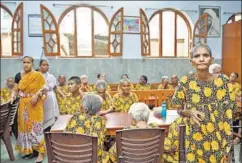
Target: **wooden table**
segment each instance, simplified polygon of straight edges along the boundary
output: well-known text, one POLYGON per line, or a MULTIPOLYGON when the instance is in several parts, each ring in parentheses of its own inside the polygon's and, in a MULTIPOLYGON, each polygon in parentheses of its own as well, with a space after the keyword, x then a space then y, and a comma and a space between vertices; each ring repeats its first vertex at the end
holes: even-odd
MULTIPOLYGON (((127 114, 129 113, 121 113, 113 112, 115 113, 111 113, 107 114, 104 116, 106 120, 106 126, 107 132, 106 130, 106 135, 116 135, 116 131, 118 130, 122 130, 122 129, 130 126, 131 124, 131 117, 127 114)), ((148 123, 155 123, 162 128, 165 128, 167 133, 170 124, 178 117, 178 115, 175 110, 168 110, 167 113, 167 117, 164 121, 164 119, 156 118, 153 114, 153 112, 151 112, 148 123)), ((63 132, 72 116, 73 115, 60 115, 54 125, 52 126, 51 131, 52 132, 63 132)))

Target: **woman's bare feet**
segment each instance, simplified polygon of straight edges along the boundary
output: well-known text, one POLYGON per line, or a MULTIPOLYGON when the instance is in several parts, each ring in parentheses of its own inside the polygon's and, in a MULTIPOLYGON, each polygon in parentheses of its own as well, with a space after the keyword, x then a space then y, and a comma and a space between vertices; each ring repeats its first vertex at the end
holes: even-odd
POLYGON ((39 154, 35 162, 36 163, 42 163, 44 159, 44 154, 43 153, 39 153, 39 154))

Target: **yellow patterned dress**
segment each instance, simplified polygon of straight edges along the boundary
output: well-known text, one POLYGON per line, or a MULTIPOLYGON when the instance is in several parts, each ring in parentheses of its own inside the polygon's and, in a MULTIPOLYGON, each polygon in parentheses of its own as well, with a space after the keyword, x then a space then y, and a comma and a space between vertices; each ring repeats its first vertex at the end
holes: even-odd
POLYGON ((114 111, 117 112, 128 112, 129 109, 132 104, 138 102, 138 98, 136 94, 131 92, 130 91, 130 95, 128 97, 124 97, 120 94, 122 93, 118 93, 113 96, 113 101, 114 111))
POLYGON ((68 115, 73 115, 78 112, 83 112, 81 111, 82 97, 79 95, 75 97, 73 96, 66 96, 63 100, 62 107, 60 109, 60 113, 61 115, 65 115, 70 114, 68 115))
POLYGON ((160 84, 158 87, 158 90, 163 89, 175 89, 171 86, 173 85, 167 84, 166 88, 164 88, 163 84, 160 84))
POLYGON ((234 91, 236 96, 241 96, 241 84, 237 82, 233 83, 235 84, 229 83, 232 87, 233 85, 233 91, 234 91))
POLYGON ((3 88, 0 90, 1 100, 1 104, 5 103, 10 99, 12 90, 8 88, 3 88))
POLYGON ((151 85, 148 83, 145 85, 137 84, 135 88, 135 90, 150 90, 151 89, 151 85))
MULTIPOLYGON (((186 125, 186 159, 188 163, 218 163, 223 161, 224 157, 229 151, 231 147, 232 141, 231 127, 230 126, 232 123, 232 115, 236 112, 237 108, 235 101, 235 95, 232 90, 228 83, 229 82, 228 77, 222 74, 212 81, 208 81, 202 82, 197 79, 194 74, 192 75, 182 77, 177 89, 174 95, 172 100, 175 105, 180 105, 181 107, 185 105, 187 110, 197 110, 204 113, 205 115, 200 125, 195 124, 192 120, 188 118, 187 120, 183 119, 184 124, 186 125)), ((176 135, 177 130, 172 130, 168 132, 173 132, 174 138, 169 140, 176 141, 176 135)), ((165 147, 169 149, 169 143, 165 142, 165 147)), ((178 126, 179 122, 177 122, 175 126, 178 126)), ((173 162, 176 160, 172 160, 169 162, 173 162)))
MULTIPOLYGON (((60 114, 62 114, 61 111, 64 110, 64 98, 60 96, 57 92, 55 92, 58 104, 59 110, 60 110, 60 114)), ((68 86, 66 85, 62 86, 57 86, 60 91, 65 95, 68 95, 68 86)))
POLYGON ((104 118, 98 115, 95 115, 91 116, 87 114, 84 113, 74 114, 73 116, 69 122, 66 128, 66 131, 79 134, 85 134, 98 137, 98 163, 108 163, 109 161, 109 154, 103 150, 103 147, 106 129, 105 125, 106 123, 104 118))
POLYGON ((92 92, 93 91, 93 87, 90 85, 81 85, 81 90, 84 92, 92 92))
POLYGON ((31 97, 44 87, 45 83, 45 79, 44 77, 40 72, 32 71, 22 76, 22 78, 19 83, 18 86, 20 98, 19 104, 17 122, 18 120, 18 136, 16 145, 15 149, 21 154, 23 155, 27 155, 33 153, 33 149, 40 153, 44 153, 45 151, 45 145, 43 129, 43 103, 44 99, 43 98, 39 99, 36 105, 32 106, 30 102, 31 97))
POLYGON ((110 95, 111 94, 105 93, 105 99, 103 99, 102 107, 101 110, 104 111, 109 109, 113 107, 113 101, 110 95))

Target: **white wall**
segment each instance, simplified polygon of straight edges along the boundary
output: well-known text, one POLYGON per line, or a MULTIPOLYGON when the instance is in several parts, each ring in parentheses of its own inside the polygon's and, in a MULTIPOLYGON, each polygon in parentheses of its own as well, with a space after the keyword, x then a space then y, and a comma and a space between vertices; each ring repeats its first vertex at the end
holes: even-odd
MULTIPOLYGON (((232 15, 222 13, 229 12, 233 13, 241 11, 241 1, 81 1, 83 2, 74 1, 24 1, 24 55, 29 55, 35 58, 40 58, 42 50, 43 43, 42 42, 42 37, 28 37, 28 14, 40 14, 40 4, 42 4, 49 8, 53 13, 57 20, 60 15, 66 7, 53 7, 53 4, 67 4, 84 3, 96 5, 106 5, 113 6, 113 9, 109 8, 100 8, 107 16, 110 19, 114 12, 120 8, 120 7, 124 7, 124 15, 135 16, 139 16, 139 8, 166 8, 168 7, 183 10, 194 10, 198 11, 199 5, 217 6, 221 6, 221 25, 225 24, 226 20, 232 15)), ((122 58, 141 58, 140 35, 130 35, 124 34, 123 45, 123 54, 122 58)), ((212 48, 213 54, 216 59, 221 59, 222 53, 222 26, 221 31, 220 37, 214 38, 208 38, 208 43, 212 48)), ((191 21, 193 26, 198 18, 198 12, 186 12, 186 13, 191 21)), ((16 6, 10 3, 6 3, 2 3, 10 8, 12 12, 15 10, 16 6)), ((148 17, 155 11, 149 10, 145 11, 148 17)), ((21 1, 16 1, 18 5, 21 1)))

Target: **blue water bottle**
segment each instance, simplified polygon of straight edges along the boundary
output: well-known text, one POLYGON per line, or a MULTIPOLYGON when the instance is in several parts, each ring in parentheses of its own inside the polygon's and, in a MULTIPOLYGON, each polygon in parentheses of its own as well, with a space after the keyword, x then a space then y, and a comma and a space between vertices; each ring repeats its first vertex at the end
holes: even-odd
POLYGON ((161 108, 162 106, 161 113, 161 117, 165 119, 166 118, 167 110, 167 105, 165 100, 164 102, 163 100, 162 104, 161 108))

